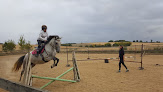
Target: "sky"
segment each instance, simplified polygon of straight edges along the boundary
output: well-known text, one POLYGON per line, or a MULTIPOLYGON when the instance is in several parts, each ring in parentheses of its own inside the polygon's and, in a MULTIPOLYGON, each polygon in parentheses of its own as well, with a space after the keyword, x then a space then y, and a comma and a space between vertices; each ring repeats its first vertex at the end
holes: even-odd
POLYGON ((163 0, 0 0, 0 39, 0 43, 4 43, 6 41, 10 39, 14 40, 16 44, 17 43, 21 35, 24 35, 25 39, 33 44, 37 44, 37 39, 41 30, 41 26, 45 24, 48 28, 47 31, 49 35, 58 35, 62 38, 61 43, 76 43, 99 42, 106 42, 110 40, 126 40, 130 41, 137 40, 150 41, 151 39, 154 41, 159 41, 163 42, 163 0))

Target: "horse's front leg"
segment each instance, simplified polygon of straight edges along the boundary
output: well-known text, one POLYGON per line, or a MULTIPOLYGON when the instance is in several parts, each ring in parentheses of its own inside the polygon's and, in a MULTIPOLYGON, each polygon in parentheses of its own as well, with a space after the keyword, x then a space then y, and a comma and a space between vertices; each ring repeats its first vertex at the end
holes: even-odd
POLYGON ((57 63, 54 65, 57 66, 59 62, 59 61, 58 57, 57 59, 56 57, 57 63))
POLYGON ((59 59, 55 57, 54 59, 53 57, 54 64, 50 67, 52 68, 56 66, 57 66, 57 65, 59 61, 59 59), (55 65, 55 60, 57 60, 57 63, 55 65))

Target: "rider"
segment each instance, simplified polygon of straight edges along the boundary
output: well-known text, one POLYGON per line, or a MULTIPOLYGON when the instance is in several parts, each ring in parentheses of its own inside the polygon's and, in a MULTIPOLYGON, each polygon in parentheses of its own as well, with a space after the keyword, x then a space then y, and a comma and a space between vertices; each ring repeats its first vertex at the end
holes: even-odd
POLYGON ((36 56, 38 56, 41 51, 43 46, 42 47, 42 43, 45 43, 47 41, 48 35, 47 30, 47 26, 46 25, 42 25, 42 29, 37 40, 38 44, 38 47, 36 56))

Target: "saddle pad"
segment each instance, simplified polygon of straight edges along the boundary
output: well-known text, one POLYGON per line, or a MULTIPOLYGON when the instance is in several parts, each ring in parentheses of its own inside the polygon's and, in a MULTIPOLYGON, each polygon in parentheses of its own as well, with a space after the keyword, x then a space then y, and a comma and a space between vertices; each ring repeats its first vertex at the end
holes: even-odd
MULTIPOLYGON (((37 54, 37 50, 36 48, 33 52, 32 50, 32 54, 34 55, 37 54)), ((38 54, 40 54, 43 53, 45 48, 44 48, 40 51, 42 52, 38 54)))

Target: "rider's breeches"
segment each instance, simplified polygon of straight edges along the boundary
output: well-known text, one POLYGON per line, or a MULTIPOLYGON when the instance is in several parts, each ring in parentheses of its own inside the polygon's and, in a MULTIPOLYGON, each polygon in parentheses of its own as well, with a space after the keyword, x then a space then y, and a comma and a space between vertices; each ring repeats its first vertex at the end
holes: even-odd
POLYGON ((40 53, 42 49, 43 48, 42 43, 45 43, 43 41, 39 40, 37 40, 38 44, 38 47, 37 52, 39 52, 40 53))
POLYGON ((38 44, 38 49, 41 48, 41 40, 37 40, 38 44))

